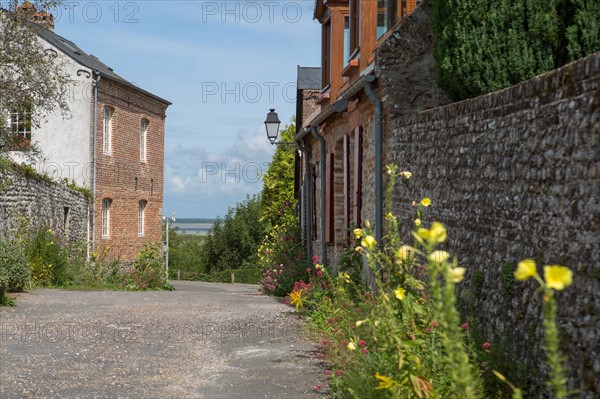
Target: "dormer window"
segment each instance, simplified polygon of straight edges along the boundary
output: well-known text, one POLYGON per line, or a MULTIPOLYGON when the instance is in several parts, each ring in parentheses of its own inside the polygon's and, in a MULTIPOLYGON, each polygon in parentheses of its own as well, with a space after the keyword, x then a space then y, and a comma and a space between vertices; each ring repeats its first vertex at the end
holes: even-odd
POLYGON ((103 140, 103 150, 104 154, 110 155, 112 148, 111 141, 112 143, 112 128, 113 110, 108 107, 104 107, 103 140))

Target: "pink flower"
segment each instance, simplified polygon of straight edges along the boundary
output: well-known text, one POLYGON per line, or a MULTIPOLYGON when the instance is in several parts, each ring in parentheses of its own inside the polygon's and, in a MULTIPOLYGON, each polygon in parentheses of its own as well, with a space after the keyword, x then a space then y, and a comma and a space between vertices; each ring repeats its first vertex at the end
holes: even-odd
POLYGON ((316 385, 315 388, 318 392, 319 391, 322 390, 323 386, 323 384, 319 383, 321 384, 316 385))
POLYGON ((461 329, 464 330, 468 330, 470 327, 469 323, 466 322, 462 324, 461 329))
POLYGON ((342 376, 344 374, 343 370, 341 370, 337 369, 339 370, 335 370, 335 376, 338 377, 342 376))
POLYGON ((316 274, 317 274, 318 277, 322 277, 323 276, 323 272, 320 270, 318 270, 316 274))
POLYGON ((329 376, 330 374, 331 376, 331 370, 326 370, 325 373, 325 375, 329 376))
POLYGON ((311 268, 307 268, 306 270, 308 274, 309 273, 310 275, 311 271, 311 268))
POLYGON ((362 355, 366 355, 368 353, 368 349, 366 348, 361 348, 361 353, 362 355))
POLYGON ((313 263, 320 263, 320 260, 318 256, 314 255, 312 258, 313 263))
POLYGON ((428 327, 424 329, 425 334, 426 333, 430 333, 432 332, 431 328, 428 327))
POLYGON ((491 344, 487 341, 482 344, 482 346, 483 350, 487 351, 491 348, 491 344))
POLYGON ((361 339, 361 340, 358 341, 358 345, 362 347, 366 346, 367 345, 366 341, 361 339))
POLYGON ((434 320, 434 321, 431 322, 431 327, 435 328, 439 327, 440 323, 434 320))

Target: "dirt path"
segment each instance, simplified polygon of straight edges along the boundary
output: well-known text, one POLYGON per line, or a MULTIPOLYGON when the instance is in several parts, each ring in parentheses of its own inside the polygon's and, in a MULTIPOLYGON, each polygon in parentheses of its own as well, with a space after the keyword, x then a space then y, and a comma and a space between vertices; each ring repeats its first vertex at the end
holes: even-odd
POLYGON ((0 398, 307 398, 319 396, 313 387, 322 381, 322 369, 314 358, 314 348, 303 336, 298 319, 293 310, 274 299, 259 294, 256 286, 187 282, 174 282, 176 292, 67 291, 42 289, 18 295, 16 308, 0 308, 0 398))

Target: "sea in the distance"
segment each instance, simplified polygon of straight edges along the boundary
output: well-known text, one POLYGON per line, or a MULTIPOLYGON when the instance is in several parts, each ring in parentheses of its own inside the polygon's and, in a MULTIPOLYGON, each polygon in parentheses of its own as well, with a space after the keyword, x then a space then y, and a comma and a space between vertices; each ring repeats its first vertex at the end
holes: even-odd
POLYGON ((201 235, 207 235, 209 231, 212 227, 216 219, 198 218, 177 218, 175 222, 170 225, 174 228, 177 228, 177 231, 182 234, 201 235))

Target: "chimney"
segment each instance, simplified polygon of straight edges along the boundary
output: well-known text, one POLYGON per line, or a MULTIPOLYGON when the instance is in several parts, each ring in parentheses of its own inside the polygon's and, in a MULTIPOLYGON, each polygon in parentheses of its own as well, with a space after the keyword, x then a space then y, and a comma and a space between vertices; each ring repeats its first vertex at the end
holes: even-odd
POLYGON ((54 19, 53 15, 44 11, 38 12, 33 4, 26 0, 23 4, 17 7, 17 11, 19 15, 24 16, 28 20, 33 22, 45 29, 54 30, 54 19))

